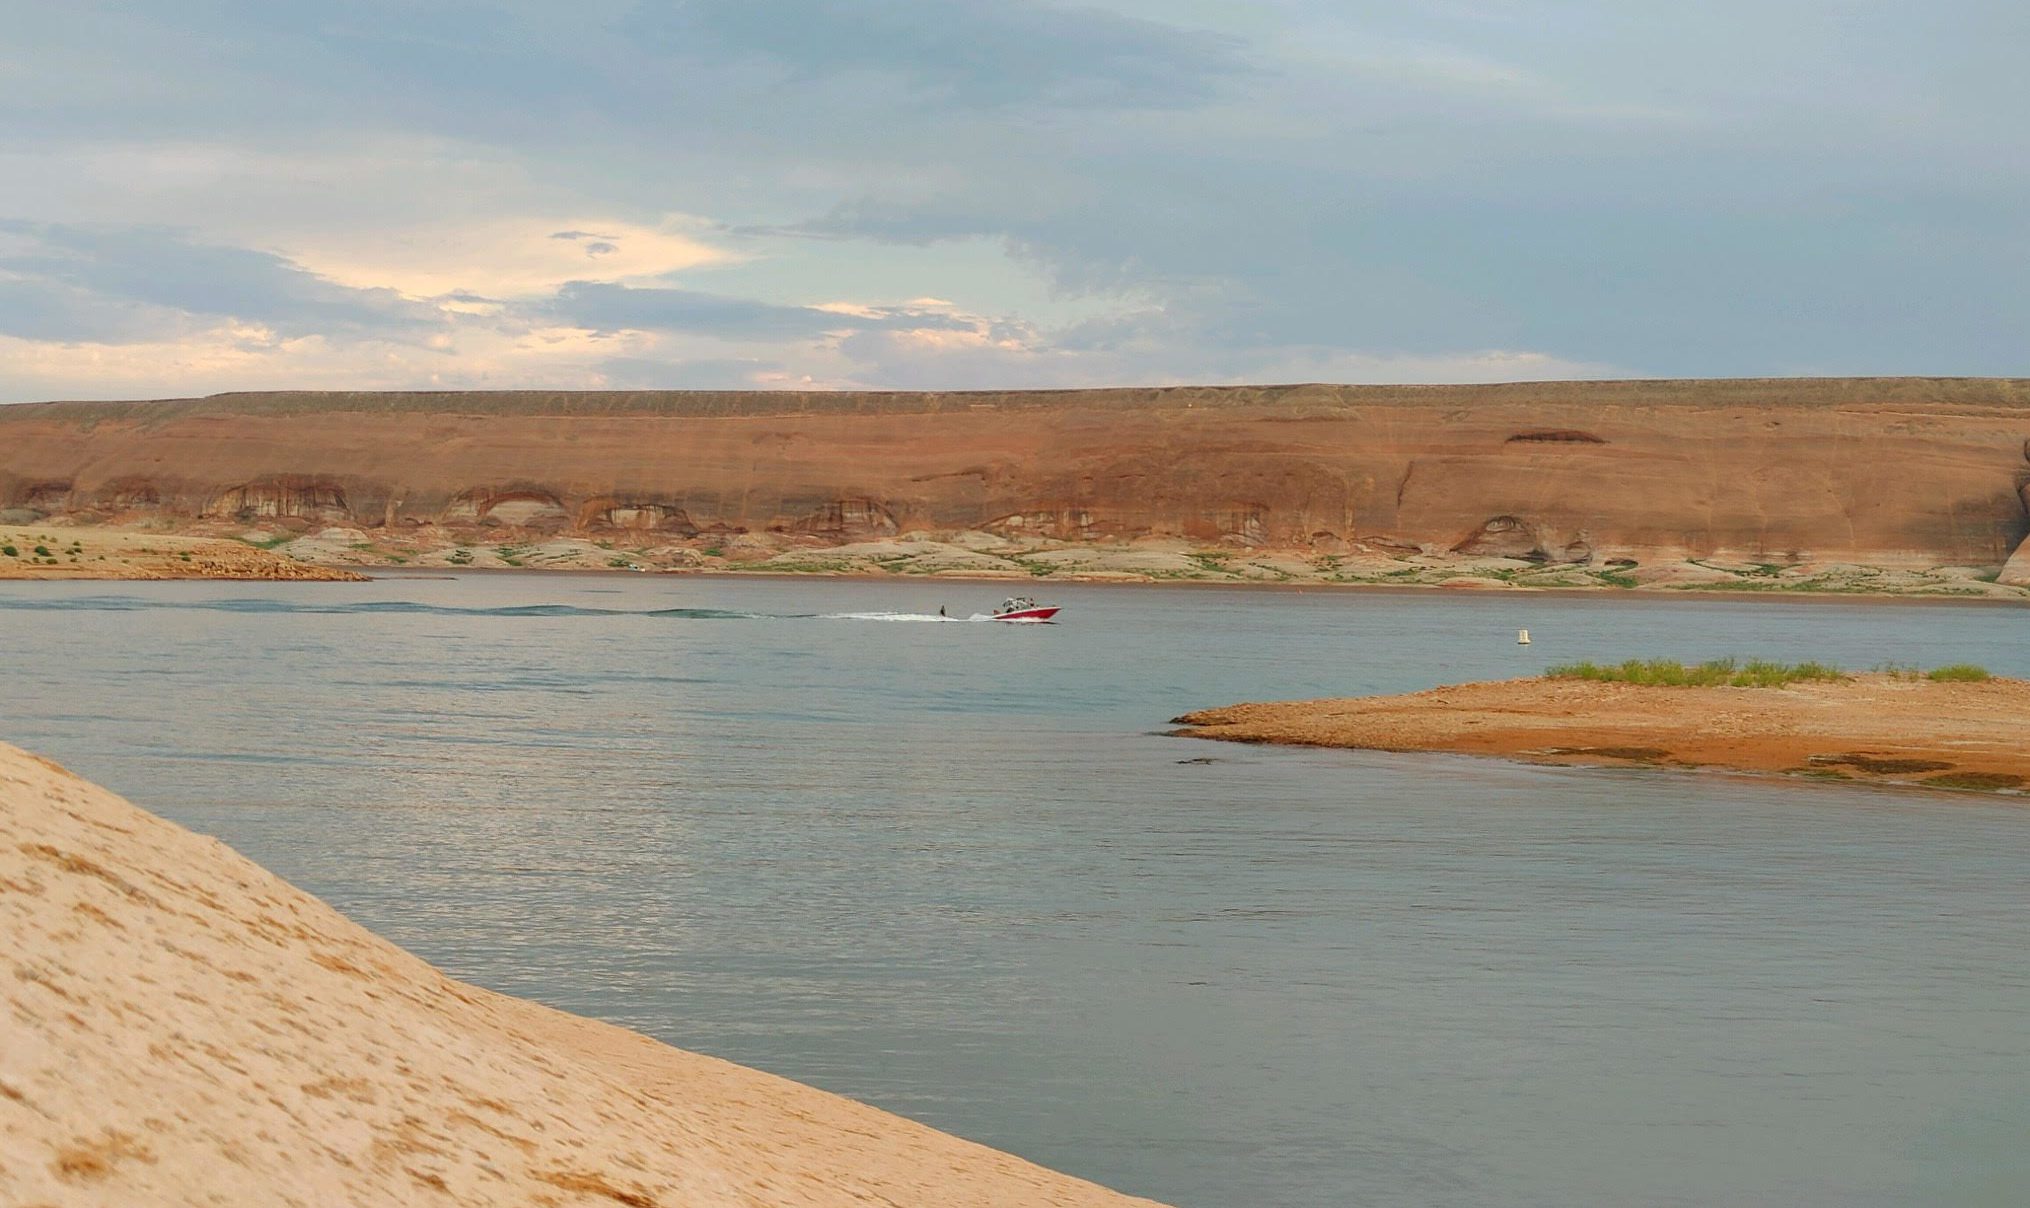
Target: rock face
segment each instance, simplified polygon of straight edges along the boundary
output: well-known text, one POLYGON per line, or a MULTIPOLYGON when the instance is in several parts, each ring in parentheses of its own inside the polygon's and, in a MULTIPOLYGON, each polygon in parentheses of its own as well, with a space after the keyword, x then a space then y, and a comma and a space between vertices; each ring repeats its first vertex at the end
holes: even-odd
POLYGON ((547 1205, 551 1208, 880 1205, 1120 1208, 1146 1204, 836 1096, 454 981, 213 841, 185 831, 43 761, 0 743, 0 1115, 0 1203, 11 1206, 248 1205, 547 1205))
POLYGON ((545 533, 802 534, 841 543, 915 532, 971 530, 1073 541, 1170 537, 1242 547, 1458 551, 1555 563, 1639 554, 1998 566, 2024 538, 2030 381, 1986 379, 1560 383, 1457 387, 1237 387, 926 394, 680 392, 364 394, 274 393, 146 403, 61 403, 0 407, 0 512, 21 516, 246 520, 302 529, 436 524, 545 533))
MULTIPOLYGON (((2020 587, 2030 587, 2030 535, 2026 537, 2003 567, 1997 580, 2001 584, 2020 587)), ((2026 481, 2019 491, 2026 513, 2030 513, 2030 481, 2026 481)), ((2026 439, 2024 450, 2026 462, 2030 462, 2030 439, 2026 439)))

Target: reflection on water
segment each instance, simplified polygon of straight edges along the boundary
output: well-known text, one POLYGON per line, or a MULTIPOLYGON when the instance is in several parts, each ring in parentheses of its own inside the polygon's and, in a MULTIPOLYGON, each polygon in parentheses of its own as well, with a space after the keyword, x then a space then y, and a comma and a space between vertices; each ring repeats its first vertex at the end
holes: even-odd
POLYGON ((1064 625, 882 624, 870 618, 981 612, 995 585, 541 576, 391 579, 358 585, 6 585, 0 597, 8 655, 0 731, 240 849, 458 975, 856 1096, 1078 1174, 1185 1205, 2017 1202, 2030 1123, 2029 807, 1979 798, 1663 773, 1529 768, 1484 761, 1214 746, 1159 736, 1172 714, 1234 700, 1395 690, 1534 671, 1550 660, 1658 655, 1970 662, 2030 675, 2020 609, 1061 587, 1064 625))

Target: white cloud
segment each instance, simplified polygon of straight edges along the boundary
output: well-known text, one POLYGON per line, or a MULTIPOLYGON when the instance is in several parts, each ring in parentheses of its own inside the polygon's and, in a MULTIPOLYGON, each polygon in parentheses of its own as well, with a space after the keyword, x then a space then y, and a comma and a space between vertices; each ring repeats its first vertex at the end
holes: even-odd
POLYGON ((336 282, 357 288, 392 288, 411 297, 434 298, 461 293, 492 299, 533 297, 551 292, 568 282, 640 283, 679 271, 728 262, 734 255, 699 238, 704 222, 680 216, 652 226, 612 218, 564 217, 508 217, 490 222, 418 226, 394 231, 374 229, 314 233, 283 244, 279 249, 306 268, 336 282))

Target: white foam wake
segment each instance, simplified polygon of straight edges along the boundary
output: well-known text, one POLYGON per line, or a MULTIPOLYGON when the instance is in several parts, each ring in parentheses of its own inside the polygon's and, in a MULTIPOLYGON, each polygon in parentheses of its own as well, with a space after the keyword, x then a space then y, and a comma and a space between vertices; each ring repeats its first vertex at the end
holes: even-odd
POLYGON ((965 623, 987 621, 993 619, 986 614, 977 613, 964 617, 957 617, 940 615, 884 611, 880 612, 852 612, 821 615, 820 619, 869 621, 895 623, 965 623))

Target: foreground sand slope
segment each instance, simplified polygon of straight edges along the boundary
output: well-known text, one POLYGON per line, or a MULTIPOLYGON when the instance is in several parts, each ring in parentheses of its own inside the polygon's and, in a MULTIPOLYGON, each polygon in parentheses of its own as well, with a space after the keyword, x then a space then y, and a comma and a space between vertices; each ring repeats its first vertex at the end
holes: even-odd
POLYGON ((0 525, 0 579, 109 579, 132 580, 198 579, 343 581, 367 578, 357 572, 306 563, 236 541, 91 526, 70 526, 43 523, 20 526, 0 525))
POLYGON ((1574 680, 1533 679, 1459 685, 1399 696, 1249 704, 1200 711, 1177 718, 1187 736, 1236 741, 1397 751, 1436 751, 1502 756, 1562 764, 1661 764, 2006 791, 2030 784, 2030 747, 2023 726, 2030 713, 2030 682, 1999 679, 1981 683, 1948 683, 1865 674, 1842 682, 1794 684, 1784 689, 1656 687, 1574 680))
POLYGON ((42 760, 0 744, 0 1195, 9 1208, 49 1205, 629 1205, 1116 1205, 1145 1204, 812 1088, 657 1043, 639 1035, 454 982, 221 845, 148 814, 42 760))

